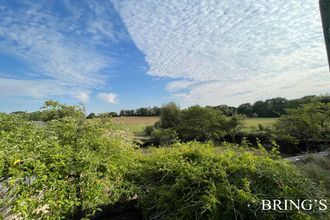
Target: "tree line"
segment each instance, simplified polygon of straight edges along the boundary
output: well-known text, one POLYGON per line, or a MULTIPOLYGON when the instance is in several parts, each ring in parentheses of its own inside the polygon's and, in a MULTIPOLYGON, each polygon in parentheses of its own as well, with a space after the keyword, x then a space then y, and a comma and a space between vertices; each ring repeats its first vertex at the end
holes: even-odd
MULTIPOLYGON (((237 107, 225 105, 211 106, 206 106, 207 108, 211 108, 219 111, 226 116, 243 115, 247 117, 279 117, 287 113, 286 109, 294 109, 304 104, 315 103, 319 102, 322 103, 330 103, 330 95, 321 95, 323 96, 310 95, 295 99, 288 99, 279 97, 265 100, 265 101, 260 100, 253 103, 243 103, 237 107)), ((161 111, 161 107, 153 106, 155 107, 143 107, 135 109, 123 109, 118 113, 113 111, 109 112, 105 112, 97 114, 93 112, 86 116, 87 119, 103 117, 135 116, 160 116, 161 111)), ((22 111, 16 111, 11 114, 28 114, 30 119, 36 121, 44 121, 48 119, 44 116, 42 111, 37 111, 29 113, 22 111)))
POLYGON ((330 103, 330 96, 328 95, 319 96, 313 95, 309 96, 305 96, 301 98, 294 99, 288 100, 289 99, 279 97, 265 100, 265 101, 260 100, 253 103, 244 103, 236 107, 224 105, 214 106, 212 108, 222 111, 225 115, 230 116, 237 114, 244 115, 248 117, 279 117, 286 114, 286 109, 292 109, 297 108, 302 105, 305 104, 321 102, 322 103, 330 103))
MULTIPOLYGON (((280 97, 264 100, 260 100, 253 103, 243 103, 237 107, 226 105, 211 106, 207 106, 208 108, 212 108, 218 111, 221 111, 224 115, 229 116, 233 116, 238 114, 243 115, 247 117, 279 117, 286 114, 286 109, 298 108, 300 105, 304 104, 321 102, 322 103, 330 103, 330 95, 323 95, 321 96, 311 95, 309 96, 305 96, 301 98, 293 99, 288 99, 280 97)), ((122 116, 159 116, 161 111, 161 107, 154 106, 156 107, 144 107, 136 109, 126 109, 120 110, 119 114, 115 112, 103 113, 98 115, 94 113, 89 114, 87 117, 91 118, 95 117, 104 116, 109 116, 113 117, 122 116)))
POLYGON ((110 117, 129 116, 159 116, 160 114, 160 107, 155 106, 153 107, 143 107, 135 109, 124 109, 120 110, 119 114, 116 112, 109 112, 96 114, 94 113, 90 113, 88 116, 87 114, 87 119, 93 118, 104 117, 110 117))

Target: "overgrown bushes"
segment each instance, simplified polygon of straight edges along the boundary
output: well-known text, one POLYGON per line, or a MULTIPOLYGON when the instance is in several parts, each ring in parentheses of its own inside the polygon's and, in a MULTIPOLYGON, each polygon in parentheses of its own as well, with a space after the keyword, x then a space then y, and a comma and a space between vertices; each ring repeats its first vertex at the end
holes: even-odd
POLYGON ((236 115, 229 117, 225 116, 221 111, 209 107, 193 106, 183 110, 180 110, 178 106, 173 103, 169 103, 161 108, 160 117, 160 121, 155 123, 154 128, 148 126, 145 130, 145 134, 153 136, 156 140, 164 139, 168 139, 169 131, 175 132, 180 140, 185 141, 194 140, 205 141, 212 140, 217 141, 222 140, 226 135, 235 141, 235 137, 241 125, 241 117, 236 115))
POLYGON ((256 156, 250 153, 238 154, 231 152, 220 154, 215 153, 212 145, 191 142, 184 144, 176 144, 172 149, 165 148, 152 149, 148 156, 141 159, 141 166, 136 170, 131 170, 127 177, 137 185, 139 189, 138 198, 146 219, 306 219, 314 217, 319 217, 323 214, 318 212, 316 207, 313 211, 301 211, 295 210, 282 212, 270 211, 261 211, 261 199, 282 199, 289 198, 294 200, 301 199, 324 199, 324 191, 303 175, 292 165, 283 161, 270 159, 268 155, 256 156))
POLYGON ((297 149, 294 151, 307 151, 320 150, 322 145, 326 145, 330 143, 330 103, 313 103, 309 104, 303 105, 298 108, 294 109, 288 109, 287 114, 278 119, 277 123, 273 126, 275 127, 274 132, 275 136, 279 142, 287 143, 287 145, 297 149), (316 146, 314 146, 316 142, 316 146))
MULTIPOLYGON (((251 153, 237 153, 230 151, 220 154, 216 152, 211 144, 202 144, 197 142, 177 143, 167 148, 151 149, 145 153, 134 147, 132 135, 117 128, 106 118, 86 120, 82 109, 74 109, 73 114, 56 117, 41 125, 28 121, 24 115, 14 115, 0 114, 0 212, 3 218, 30 219, 66 219, 90 217, 101 211, 99 208, 127 202, 134 198, 146 219, 156 218, 161 219, 234 219, 305 219, 309 217, 319 217, 323 214, 317 211, 317 207, 310 211, 260 212, 261 199, 277 198, 306 199, 324 199, 324 190, 300 173, 298 169, 286 162, 275 160, 262 149, 262 155, 257 156, 251 153)), ((169 128, 159 131, 164 132, 161 137, 168 136, 172 138, 173 130, 169 128)), ((47 111, 58 113, 61 109, 54 106, 47 111)))
POLYGON ((95 120, 91 121, 68 117, 50 121, 45 126, 38 126, 16 115, 0 115, 0 181, 1 185, 0 192, 1 196, 0 211, 4 217, 20 219, 48 219, 71 218, 82 215, 89 216, 96 212, 100 205, 112 204, 128 197, 130 193, 129 183, 123 178, 123 174, 134 165, 135 152, 129 135, 116 128, 108 121, 95 120))

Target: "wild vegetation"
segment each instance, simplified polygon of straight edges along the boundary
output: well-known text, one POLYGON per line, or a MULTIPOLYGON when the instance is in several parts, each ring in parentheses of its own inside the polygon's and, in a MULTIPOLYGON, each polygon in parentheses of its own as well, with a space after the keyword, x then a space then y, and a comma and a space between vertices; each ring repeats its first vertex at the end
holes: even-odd
MULTIPOLYGON (((330 96, 326 95, 318 96, 312 95, 310 96, 306 96, 301 98, 288 100, 288 99, 279 97, 266 100, 260 100, 253 103, 244 103, 236 107, 225 105, 211 106, 207 106, 208 108, 212 108, 223 113, 223 114, 227 116, 240 115, 244 115, 249 118, 253 118, 257 117, 262 118, 274 118, 279 117, 286 114, 286 109, 291 109, 298 108, 300 105, 305 104, 321 102, 322 103, 330 103, 330 96)), ((86 116, 89 119, 101 117, 116 117, 120 116, 124 117, 137 116, 141 117, 142 116, 159 116, 161 113, 161 107, 153 106, 155 107, 143 107, 135 109, 122 109, 119 113, 115 112, 105 112, 97 114, 92 112, 86 116)), ((41 121, 45 119, 42 116, 42 111, 37 111, 29 114, 31 120, 41 121)), ((19 114, 23 114, 27 112, 17 111, 12 113, 19 114)))
POLYGON ((286 154, 295 154, 310 151, 319 151, 327 148, 330 140, 330 116, 330 103, 317 102, 301 105, 294 109, 287 109, 285 114, 276 119, 272 118, 261 118, 247 119, 242 115, 237 115, 227 116, 220 111, 209 107, 192 106, 187 109, 181 110, 174 103, 170 103, 161 107, 160 120, 153 125, 145 128, 145 135, 151 135, 154 139, 156 144, 165 145, 170 145, 177 140, 186 141, 194 140, 203 141, 207 141, 211 140, 218 143, 225 142, 239 143, 245 138, 256 147, 258 141, 268 146, 274 140, 281 144, 280 151, 286 154), (251 125, 246 125, 248 121, 251 125))
MULTIPOLYGON (((44 124, 31 120, 28 114, 0 114, 0 212, 3 218, 26 219, 69 219, 92 218, 100 215, 107 210, 133 203, 138 213, 135 217, 142 216, 146 219, 263 219, 326 219, 328 213, 318 211, 317 205, 310 211, 294 210, 283 212, 260 212, 261 198, 323 199, 330 195, 325 190, 328 186, 321 176, 315 176, 311 170, 295 166, 279 158, 278 145, 273 142, 266 150, 258 141, 256 153, 249 150, 250 145, 245 138, 241 142, 240 151, 232 151, 233 144, 223 143, 229 150, 219 153, 208 140, 222 138, 240 125, 240 120, 235 116, 230 118, 214 109, 195 106, 182 111, 172 104, 163 107, 163 115, 152 132, 161 138, 168 137, 167 148, 150 148, 146 153, 133 143, 133 135, 112 123, 111 118, 103 117, 91 120, 85 119, 84 108, 80 106, 69 106, 48 100, 40 111, 45 120, 44 124), (195 135, 205 143, 189 141, 195 135), (177 141, 184 137, 189 142, 181 143, 177 141)), ((328 104, 317 104, 321 112, 314 120, 320 127, 321 135, 328 127, 328 121, 324 122, 323 113, 328 114, 328 104)), ((301 107, 304 116, 310 112, 310 105, 301 107)), ((297 117, 298 112, 293 111, 284 117, 297 117)))

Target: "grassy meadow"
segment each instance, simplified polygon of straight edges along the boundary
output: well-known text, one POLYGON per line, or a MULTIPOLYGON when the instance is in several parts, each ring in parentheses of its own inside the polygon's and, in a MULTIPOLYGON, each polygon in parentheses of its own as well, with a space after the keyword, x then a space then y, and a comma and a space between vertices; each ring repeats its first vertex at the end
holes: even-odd
POLYGON ((260 125, 264 126, 262 127, 267 127, 271 126, 276 122, 277 118, 248 118, 244 120, 243 121, 243 126, 242 130, 243 130, 247 131, 259 126, 260 125))
POLYGON ((155 116, 128 116, 126 117, 113 117, 112 120, 115 124, 122 126, 124 129, 128 129, 137 136, 144 136, 144 127, 152 125, 159 120, 159 117, 155 116))
MULTIPOLYGON (((144 127, 152 125, 159 120, 159 116, 128 116, 126 117, 113 117, 112 120, 115 124, 119 125, 126 129, 128 129, 137 136, 144 136, 144 127)), ((248 118, 244 120, 243 121, 243 126, 242 130, 247 131, 252 130, 250 129, 257 128, 260 123, 263 127, 267 127, 272 125, 276 122, 277 118, 248 118)))

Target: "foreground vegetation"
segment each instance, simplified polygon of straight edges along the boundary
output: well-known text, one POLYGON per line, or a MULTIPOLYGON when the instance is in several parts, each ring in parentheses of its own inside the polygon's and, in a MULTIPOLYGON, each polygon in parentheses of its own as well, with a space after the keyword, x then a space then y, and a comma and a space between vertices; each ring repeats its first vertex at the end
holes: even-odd
POLYGON ((296 163, 296 166, 304 173, 310 178, 314 180, 316 182, 318 182, 325 186, 326 192, 326 196, 329 202, 330 198, 330 171, 329 173, 330 167, 330 155, 326 156, 328 157, 320 157, 312 156, 308 157, 305 159, 296 163))
POLYGON ((105 210, 120 204, 124 205, 134 201, 136 209, 147 219, 299 219, 318 219, 327 217, 327 213, 320 211, 316 205, 311 211, 294 210, 284 212, 268 211, 260 211, 261 200, 270 198, 313 199, 324 199, 326 195, 323 185, 311 179, 309 173, 304 173, 294 165, 278 159, 277 145, 273 144, 273 150, 269 153, 259 144, 259 155, 243 150, 250 145, 246 141, 241 144, 242 151, 238 153, 228 150, 219 154, 211 143, 188 142, 184 143, 175 143, 169 148, 150 148, 147 155, 133 143, 133 136, 119 128, 106 118, 86 120, 83 109, 78 106, 68 106, 48 101, 42 110, 44 117, 48 117, 47 122, 42 124, 31 121, 24 115, 16 115, 0 114, 0 212, 3 218, 26 219, 75 219, 97 216, 105 210))

